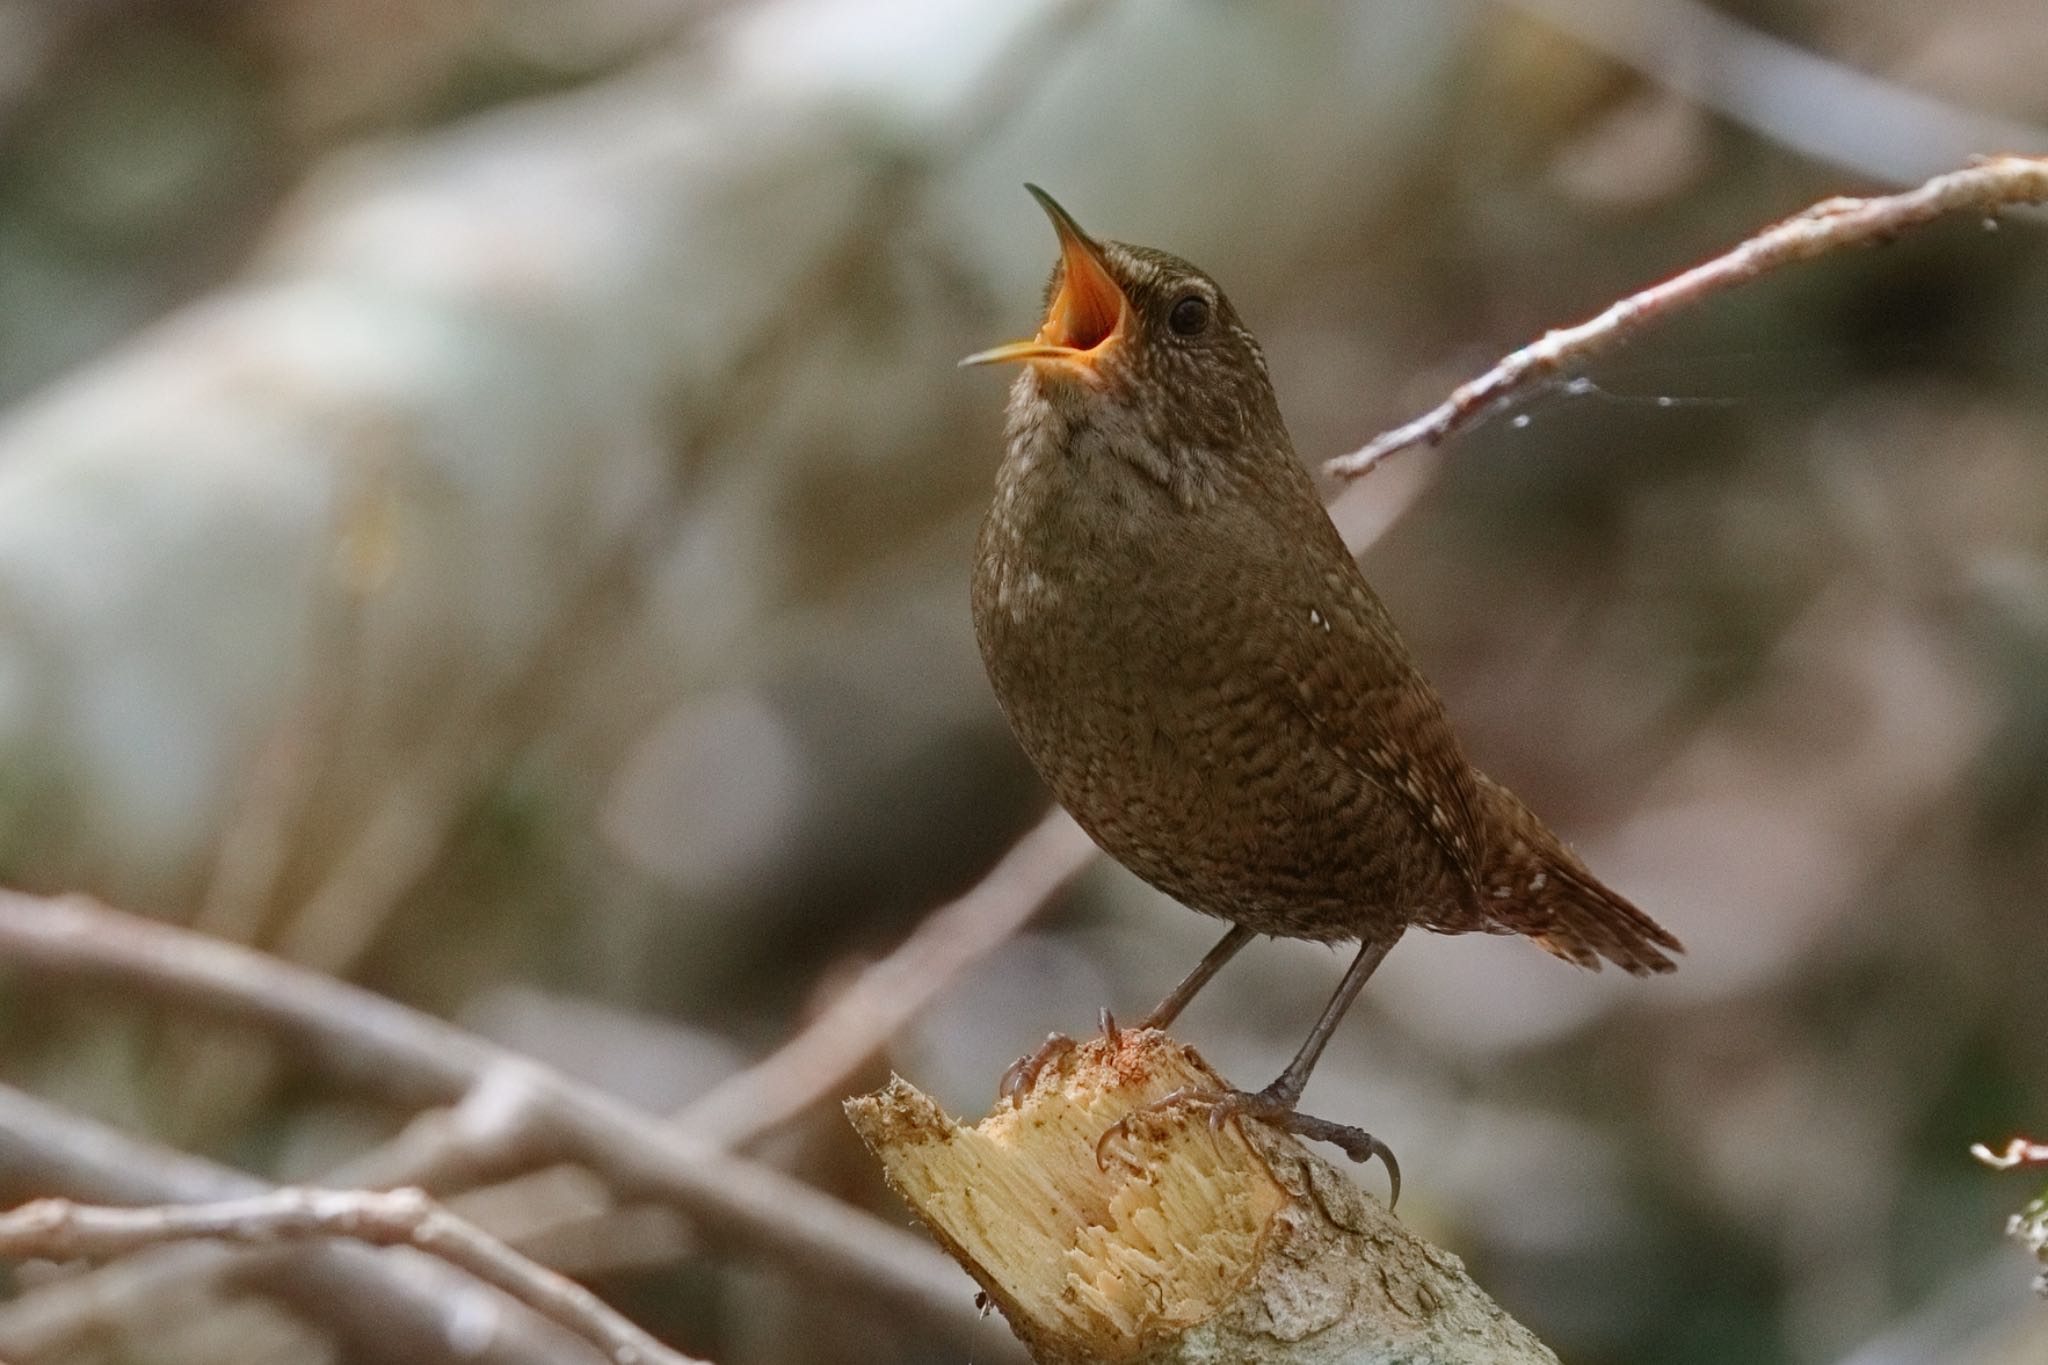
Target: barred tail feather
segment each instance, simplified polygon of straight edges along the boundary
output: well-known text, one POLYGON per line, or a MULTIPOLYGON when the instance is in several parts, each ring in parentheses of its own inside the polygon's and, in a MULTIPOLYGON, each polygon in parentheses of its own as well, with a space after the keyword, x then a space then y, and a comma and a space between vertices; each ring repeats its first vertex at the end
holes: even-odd
POLYGON ((1678 939, 1619 894, 1606 886, 1510 791, 1482 775, 1479 784, 1482 800, 1492 807, 1491 828, 1514 832, 1491 850, 1480 879, 1482 910, 1495 927, 1525 935, 1558 957, 1597 971, 1603 959, 1637 975, 1671 972, 1677 965, 1668 954, 1684 951, 1678 939))

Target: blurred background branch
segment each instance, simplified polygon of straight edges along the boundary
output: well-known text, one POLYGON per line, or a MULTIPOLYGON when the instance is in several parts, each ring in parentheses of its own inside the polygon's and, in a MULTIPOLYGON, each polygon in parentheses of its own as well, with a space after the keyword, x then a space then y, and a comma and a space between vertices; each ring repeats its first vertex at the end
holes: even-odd
POLYGON ((1877 184, 1908 187, 1981 154, 2048 150, 2048 126, 1929 94, 1899 81, 1876 76, 1774 36, 1700 0, 1661 0, 1641 5, 1610 0, 1504 0, 1515 7, 1653 78, 1659 85, 1743 124, 1773 142, 1877 184))
POLYGON ((238 1200, 116 1209, 57 1198, 38 1199, 0 1215, 0 1256, 58 1261, 115 1256, 183 1242, 270 1247, 309 1240, 344 1239, 376 1246, 411 1248, 452 1265, 583 1338, 616 1365, 691 1365, 690 1359, 672 1351, 618 1315, 588 1291, 534 1263, 411 1188, 392 1192, 287 1188, 238 1200))
POLYGON ((607 1096, 395 1003, 231 944, 130 917, 76 899, 49 903, 0 892, 0 940, 15 971, 30 979, 54 979, 71 988, 97 986, 260 1027, 293 1044, 295 1052, 378 1089, 395 1104, 454 1103, 478 1093, 478 1104, 524 1129, 519 1139, 496 1136, 497 1150, 558 1150, 626 1191, 659 1193, 712 1231, 816 1278, 850 1283, 900 1309, 964 1328, 973 1319, 941 1257, 914 1239, 791 1180, 678 1134, 607 1096))
MULTIPOLYGON (((497 1365, 541 1365, 576 1350, 576 1343, 509 1303, 492 1307, 493 1294, 445 1267, 343 1245, 239 1256, 216 1245, 170 1248, 89 1276, 56 1281, 0 1310, 0 1337, 12 1359, 71 1359, 108 1335, 108 1324, 131 1319, 167 1323, 197 1302, 225 1306, 238 1286, 275 1294, 336 1337, 358 1359, 397 1362, 469 1353, 497 1365)), ((135 1139, 11 1089, 0 1089, 0 1146, 10 1201, 34 1194, 135 1204, 167 1202, 194 1204, 257 1195, 266 1187, 253 1177, 135 1139)), ((247 1324, 237 1324, 224 1335, 230 1343, 247 1324)))

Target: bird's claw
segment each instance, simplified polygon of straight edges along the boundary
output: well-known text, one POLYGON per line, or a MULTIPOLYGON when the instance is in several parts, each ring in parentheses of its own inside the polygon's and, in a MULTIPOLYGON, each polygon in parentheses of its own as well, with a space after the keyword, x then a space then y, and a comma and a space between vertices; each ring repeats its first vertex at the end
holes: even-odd
MULTIPOLYGON (((1096 1145, 1097 1168, 1106 1170, 1110 1146, 1128 1140, 1130 1122, 1138 1115, 1195 1103, 1206 1106, 1208 1127, 1216 1134, 1229 1119, 1250 1117, 1306 1139, 1332 1143, 1352 1160, 1364 1164, 1377 1157, 1387 1169, 1390 1183, 1389 1210, 1397 1204, 1402 1181, 1398 1159, 1385 1143, 1359 1128, 1301 1113, 1280 1096, 1267 1092, 1219 1091, 1182 1088, 1125 1115, 1102 1134, 1096 1145)), ((1113 1155, 1135 1170, 1141 1169, 1133 1158, 1121 1150, 1113 1155)))
POLYGON ((1014 1107, 1021 1105, 1024 1096, 1029 1094, 1046 1068, 1075 1049, 1079 1045, 1070 1036, 1055 1032, 1050 1034, 1037 1049, 1019 1058, 1005 1070, 998 1084, 998 1100, 1008 1102, 1014 1107))
POLYGON ((1135 1174, 1142 1172, 1142 1166, 1127 1150, 1119 1146, 1113 1148, 1113 1144, 1122 1144, 1128 1139, 1127 1126, 1130 1115, 1106 1128, 1098 1138, 1094 1153, 1098 1171, 1107 1172, 1112 1159, 1122 1163, 1135 1174))
MULTIPOLYGON (((1131 1110, 1102 1133, 1096 1142, 1095 1153, 1098 1169, 1106 1171, 1112 1156, 1135 1172, 1142 1171, 1142 1166, 1126 1150, 1110 1151, 1112 1145, 1127 1143, 1130 1137, 1129 1127, 1133 1119, 1145 1114, 1163 1111, 1191 1101, 1200 1101, 1217 1096, 1222 1092, 1200 1091, 1184 1087, 1170 1092, 1159 1099, 1131 1110)), ((1213 1130, 1216 1122, 1212 1111, 1211 1120, 1213 1130)))
MULTIPOLYGON (((998 1098, 1015 1106, 1034 1088, 1041 1074, 1052 1064, 1075 1050, 1079 1044, 1069 1036, 1054 1031, 1035 1051, 1021 1057, 1004 1071, 998 1085, 998 1098)), ((1122 1031, 1110 1009, 1105 1006, 1099 1012, 1099 1024, 1102 1035, 1113 1051, 1121 1046, 1122 1031)))

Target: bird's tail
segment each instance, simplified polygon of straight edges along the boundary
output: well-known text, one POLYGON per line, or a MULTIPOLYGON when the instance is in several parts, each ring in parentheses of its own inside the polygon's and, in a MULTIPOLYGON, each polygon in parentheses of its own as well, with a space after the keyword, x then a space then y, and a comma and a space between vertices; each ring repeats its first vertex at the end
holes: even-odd
POLYGON ((1673 971, 1676 965, 1666 952, 1683 952, 1680 941, 1623 897, 1603 884, 1511 791, 1481 774, 1478 779, 1480 798, 1489 808, 1485 826, 1511 834, 1498 840, 1479 880, 1482 908, 1492 925, 1527 936, 1552 954, 1597 971, 1603 958, 1636 975, 1673 971))

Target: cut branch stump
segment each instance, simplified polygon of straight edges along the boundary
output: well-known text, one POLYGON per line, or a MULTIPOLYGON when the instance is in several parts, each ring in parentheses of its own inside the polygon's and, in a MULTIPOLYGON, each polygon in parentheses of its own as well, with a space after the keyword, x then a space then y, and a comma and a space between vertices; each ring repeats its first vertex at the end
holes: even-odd
POLYGON ((1472 1282, 1459 1259, 1414 1235, 1344 1173, 1260 1122, 1228 1122, 1212 1130, 1204 1106, 1182 1105, 1134 1116, 1120 1158, 1097 1165, 1096 1141, 1117 1120, 1178 1088, 1229 1089, 1193 1050, 1157 1031, 1144 1029, 1083 1043, 1045 1069, 1029 1092, 973 1126, 962 1125, 900 1077, 876 1094, 848 1100, 847 1114, 897 1189, 942 1246, 973 1276, 1040 1365, 1092 1363, 1306 1365, 1556 1365, 1556 1357, 1472 1282))

